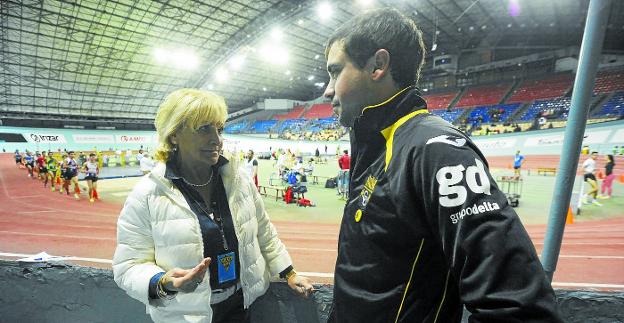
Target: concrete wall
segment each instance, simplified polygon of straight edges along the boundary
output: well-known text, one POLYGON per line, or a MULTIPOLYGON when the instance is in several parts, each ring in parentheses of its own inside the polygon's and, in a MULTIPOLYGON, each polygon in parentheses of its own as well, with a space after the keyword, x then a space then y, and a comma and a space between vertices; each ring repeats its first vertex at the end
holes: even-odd
MULTIPOLYGON (((3 289, 0 293, 0 322, 151 322, 145 311, 145 307, 139 302, 132 299, 116 286, 112 278, 112 272, 107 270, 67 265, 23 265, 17 262, 0 260, 0 285, 3 289)), ((332 289, 329 285, 317 286, 318 292, 310 299, 297 298, 284 283, 273 283, 267 293, 255 302, 251 309, 252 323, 323 323, 327 321, 332 297, 332 289)), ((615 293, 557 290, 562 311, 567 322, 591 323, 596 322, 624 322, 624 292, 615 293)), ((462 321, 467 322, 467 314, 462 321)))

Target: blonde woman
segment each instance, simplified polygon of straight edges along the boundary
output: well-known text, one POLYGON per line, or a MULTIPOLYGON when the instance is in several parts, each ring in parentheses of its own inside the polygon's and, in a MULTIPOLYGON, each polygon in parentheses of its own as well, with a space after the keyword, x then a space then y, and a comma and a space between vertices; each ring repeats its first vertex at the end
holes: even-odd
POLYGON ((159 146, 156 152, 157 166, 137 184, 129 196, 118 220, 117 248, 113 260, 114 277, 117 284, 132 297, 146 304, 152 319, 157 322, 249 322, 248 307, 268 290, 270 276, 279 276, 285 279, 293 290, 306 297, 314 290, 307 278, 299 276, 293 268, 291 259, 268 217, 257 189, 236 158, 221 155, 223 143, 221 132, 227 116, 227 108, 223 98, 209 92, 191 89, 180 89, 167 96, 157 112, 155 124, 159 137, 159 146))

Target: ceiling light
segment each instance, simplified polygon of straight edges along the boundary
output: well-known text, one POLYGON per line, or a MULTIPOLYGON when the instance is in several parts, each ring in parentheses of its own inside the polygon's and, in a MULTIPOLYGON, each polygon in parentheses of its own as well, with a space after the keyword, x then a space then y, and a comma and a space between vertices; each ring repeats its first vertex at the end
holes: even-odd
POLYGON ((262 58, 266 61, 273 64, 279 65, 283 65, 287 64, 289 56, 287 51, 284 47, 277 45, 274 44, 270 45, 265 45, 261 47, 259 53, 262 58))
POLYGON ((299 19, 297 23, 299 24, 297 25, 303 25, 304 22, 303 19, 299 19))
POLYGON ((316 59, 319 59, 320 57, 320 55, 318 54, 317 55, 316 54, 314 58, 316 59))
POLYGON ((228 80, 228 70, 222 67, 220 68, 218 68, 214 75, 217 82, 222 83, 228 80))
POLYGON ((262 88, 263 91, 267 91, 267 88, 265 87, 262 88))
POLYGON ((323 82, 317 82, 319 83, 314 83, 315 86, 321 88, 325 86, 325 83, 323 82))
POLYGON ((472 27, 471 25, 469 28, 470 31, 473 31, 474 29, 473 25, 472 27))
POLYGON ((431 51, 435 51, 437 48, 437 43, 433 43, 431 50, 431 51))
POLYGON ((183 69, 190 70, 194 69, 199 66, 199 59, 192 51, 184 49, 179 49, 181 50, 173 51, 170 55, 170 60, 172 65, 177 68, 183 69))
POLYGON ((308 76, 307 80, 310 81, 314 80, 315 76, 314 78, 314 75, 309 75, 311 76, 308 76))
POLYGON ((285 75, 290 75, 291 73, 291 71, 290 70, 286 70, 285 73, 285 75))
POLYGON ((209 84, 208 87, 209 90, 213 90, 214 88, 213 84, 209 84))
POLYGON ((333 13, 333 10, 331 6, 328 2, 322 2, 318 5, 317 10, 317 14, 321 20, 325 21, 330 19, 333 13))
POLYGON ((272 29, 271 34, 271 38, 277 41, 281 41, 283 38, 283 34, 282 30, 276 27, 272 29))
POLYGON ((244 65, 245 57, 244 55, 239 54, 237 55, 236 55, 230 59, 229 64, 230 68, 234 70, 240 70, 240 68, 244 65))
POLYGON ((372 5, 373 4, 373 0, 357 0, 357 2, 360 6, 364 7, 368 7, 372 5))
POLYGON ((166 63, 168 61, 169 57, 167 51, 161 48, 157 48, 153 50, 153 55, 157 63, 162 64, 166 63))
POLYGON ((509 22, 507 25, 507 28, 511 28, 512 26, 511 22, 510 24, 509 22))

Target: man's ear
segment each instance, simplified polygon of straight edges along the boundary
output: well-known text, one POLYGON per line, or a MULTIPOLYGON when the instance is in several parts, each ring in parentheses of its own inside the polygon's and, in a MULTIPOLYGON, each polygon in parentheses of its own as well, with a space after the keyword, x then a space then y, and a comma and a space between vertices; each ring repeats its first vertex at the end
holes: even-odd
POLYGON ((376 81, 382 80, 384 77, 390 73, 390 56, 389 52, 385 49, 378 49, 372 58, 373 67, 372 74, 372 79, 376 81))

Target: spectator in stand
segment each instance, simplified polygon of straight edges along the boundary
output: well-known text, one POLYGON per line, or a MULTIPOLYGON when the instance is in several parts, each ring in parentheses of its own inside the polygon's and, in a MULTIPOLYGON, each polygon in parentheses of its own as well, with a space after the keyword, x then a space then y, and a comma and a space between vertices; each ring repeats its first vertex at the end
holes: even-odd
POLYGON ((605 178, 602 182, 601 189, 601 194, 598 198, 608 199, 612 197, 612 186, 615 176, 613 173, 613 169, 615 165, 614 159, 613 155, 610 154, 606 156, 605 174, 605 178), (604 195, 606 191, 607 195, 604 195))
POLYGON ((338 160, 339 171, 338 176, 338 183, 337 187, 338 195, 346 198, 348 195, 349 176, 350 164, 351 159, 348 153, 348 150, 344 150, 342 156, 338 160))

